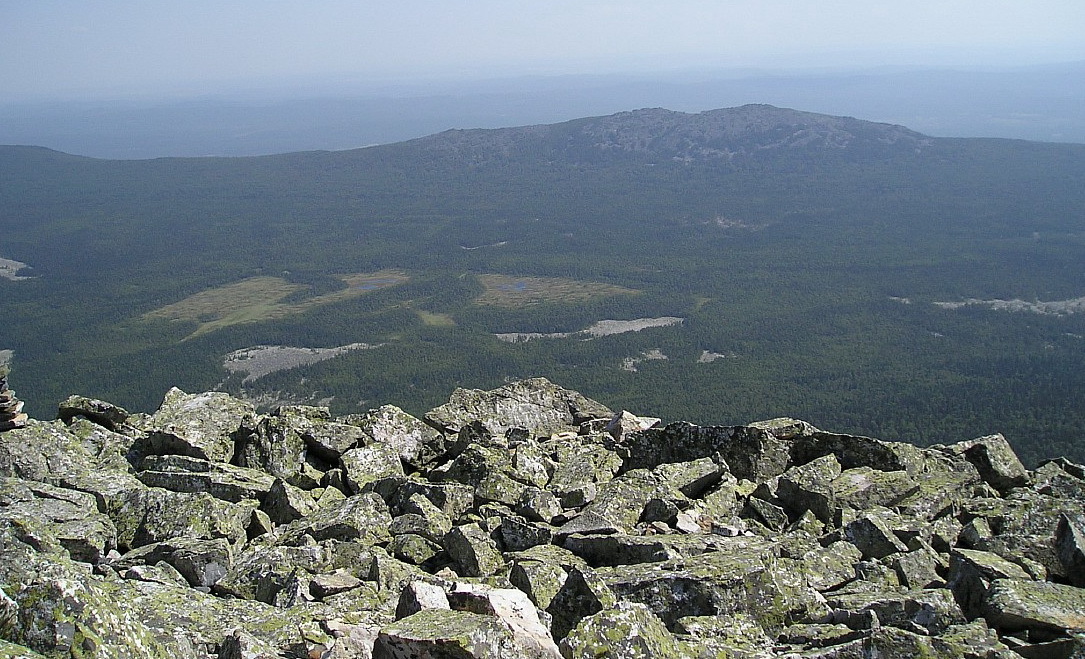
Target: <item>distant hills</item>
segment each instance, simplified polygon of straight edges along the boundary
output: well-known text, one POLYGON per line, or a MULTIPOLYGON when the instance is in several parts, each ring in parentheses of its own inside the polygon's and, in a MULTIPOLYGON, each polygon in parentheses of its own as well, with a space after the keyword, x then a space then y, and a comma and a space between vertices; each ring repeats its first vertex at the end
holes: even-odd
POLYGON ((235 87, 195 97, 23 101, 0 99, 0 144, 43 145, 66 152, 105 158, 147 158, 167 156, 256 155, 319 149, 337 150, 403 141, 453 128, 493 128, 561 122, 579 117, 606 115, 636 107, 665 107, 691 113, 758 102, 834 115, 843 114, 908 126, 929 135, 952 137, 996 137, 1085 144, 1085 61, 1056 64, 993 68, 906 68, 788 71, 703 69, 644 75, 595 75, 417 82, 394 85, 331 80, 301 89, 284 87, 249 90, 235 87))
POLYGON ((33 147, 0 147, 0 260, 29 266, 0 281, 0 349, 14 350, 12 385, 37 419, 74 391, 138 410, 154 410, 170 385, 193 391, 218 388, 269 407, 282 402, 320 403, 343 415, 391 401, 412 411, 431 409, 454 385, 489 389, 511 379, 540 375, 640 414, 732 425, 785 414, 844 431, 925 444, 1002 431, 1026 460, 1051 453, 1083 458, 1077 432, 1085 420, 1085 318, 1071 302, 1085 293, 1085 145, 931 137, 897 125, 785 109, 761 104, 694 113, 649 109, 526 127, 447 131, 409 141, 353 150, 235 158, 168 158, 140 161, 97 160, 33 147), (598 335, 584 331, 604 320, 639 329, 598 335), (260 378, 246 373, 242 359, 260 358, 260 378), (977 304, 1016 299, 1030 304, 977 304))

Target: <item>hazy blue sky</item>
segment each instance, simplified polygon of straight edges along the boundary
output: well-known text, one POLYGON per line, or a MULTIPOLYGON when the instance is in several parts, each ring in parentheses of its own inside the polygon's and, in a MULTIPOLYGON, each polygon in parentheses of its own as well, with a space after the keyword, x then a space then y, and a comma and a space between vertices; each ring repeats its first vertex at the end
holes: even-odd
POLYGON ((0 93, 6 101, 46 96, 111 95, 117 93, 174 91, 182 93, 217 91, 230 82, 257 79, 351 76, 357 79, 505 75, 523 73, 639 71, 692 66, 768 66, 916 64, 1002 64, 1085 60, 1085 0, 582 0, 296 0, 192 0, 169 2, 147 0, 0 0, 0 93))

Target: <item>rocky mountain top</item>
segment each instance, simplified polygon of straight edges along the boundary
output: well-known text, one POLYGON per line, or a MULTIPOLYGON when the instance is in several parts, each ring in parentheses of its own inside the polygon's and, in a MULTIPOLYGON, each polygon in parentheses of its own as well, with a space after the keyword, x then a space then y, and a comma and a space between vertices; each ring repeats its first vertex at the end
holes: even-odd
POLYGON ((61 404, 56 422, 36 421, 0 434, 0 657, 308 657, 312 658, 411 657, 1081 657, 1085 648, 1085 467, 1058 458, 1028 472, 1000 434, 926 448, 828 432, 791 418, 731 427, 666 424, 607 407, 539 378, 489 391, 457 390, 446 404, 417 419, 392 406, 334 419, 325 408, 292 406, 264 415, 227 394, 170 391, 154 415, 134 415, 103 401, 72 397, 61 404))
POLYGON ((930 144, 930 138, 900 126, 755 104, 714 110, 693 114, 658 108, 643 109, 549 125, 485 130, 451 130, 412 142, 434 152, 479 164, 521 153, 547 153, 554 158, 575 161, 595 161, 607 157, 639 157, 657 161, 677 161, 682 162, 720 160, 736 164, 747 158, 797 150, 812 150, 824 157, 830 152, 847 153, 863 156, 914 153, 930 144))

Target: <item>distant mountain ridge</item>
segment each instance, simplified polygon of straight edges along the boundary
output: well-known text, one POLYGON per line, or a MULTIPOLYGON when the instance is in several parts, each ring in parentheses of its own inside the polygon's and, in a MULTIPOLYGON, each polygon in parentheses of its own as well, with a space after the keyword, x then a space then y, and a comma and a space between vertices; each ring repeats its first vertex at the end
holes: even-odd
POLYGON ((608 155, 641 157, 681 161, 733 160, 782 149, 861 151, 869 155, 877 152, 888 155, 920 149, 931 144, 931 138, 901 126, 755 104, 691 114, 659 108, 642 109, 548 125, 493 129, 451 130, 409 142, 446 155, 454 154, 480 161, 487 155, 507 158, 541 149, 549 155, 583 159, 608 155))

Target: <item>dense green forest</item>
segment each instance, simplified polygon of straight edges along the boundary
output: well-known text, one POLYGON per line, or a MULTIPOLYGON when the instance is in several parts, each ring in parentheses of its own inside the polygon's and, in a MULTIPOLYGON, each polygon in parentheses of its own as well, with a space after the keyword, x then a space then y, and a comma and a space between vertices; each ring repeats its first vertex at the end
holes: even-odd
POLYGON ((0 147, 0 258, 26 263, 21 280, 0 279, 0 348, 15 351, 11 382, 33 416, 50 419, 58 402, 74 392, 105 399, 137 411, 153 411, 171 385, 194 391, 218 388, 270 405, 277 401, 320 402, 339 415, 390 402, 418 414, 445 401, 454 387, 492 388, 512 379, 542 375, 614 407, 667 419, 732 425, 786 414, 828 429, 930 445, 1002 431, 1029 462, 1059 454, 1085 461, 1085 314, 1072 302, 1085 295, 1085 146, 986 139, 935 139, 893 126, 757 106, 692 115, 655 109, 529 128, 448 132, 408 142, 350 151, 297 153, 263 157, 111 161, 82 158, 33 147, 0 147), (356 343, 368 345, 325 360, 252 378, 224 367, 227 354, 257 345, 332 348, 356 343), (602 336, 582 334, 509 342, 495 333, 579 333, 600 320, 681 317, 682 323, 602 336), (978 302, 958 307, 935 304, 1021 299, 1017 312, 978 302))

